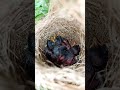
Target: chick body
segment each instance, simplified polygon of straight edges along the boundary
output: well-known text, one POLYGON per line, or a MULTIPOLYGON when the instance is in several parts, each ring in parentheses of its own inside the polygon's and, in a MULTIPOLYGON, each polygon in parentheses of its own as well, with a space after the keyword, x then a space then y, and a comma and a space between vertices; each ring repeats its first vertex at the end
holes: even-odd
POLYGON ((53 49, 55 45, 54 42, 50 41, 52 40, 47 40, 47 48, 51 50, 53 49))
POLYGON ((57 36, 55 42, 56 45, 61 45, 67 47, 68 49, 72 46, 70 45, 68 40, 60 36, 57 36))
POLYGON ((55 64, 58 64, 59 66, 63 65, 64 66, 68 66, 73 64, 77 62, 77 59, 76 61, 75 56, 77 56, 79 54, 80 50, 80 49, 79 45, 76 45, 71 48, 71 45, 70 45, 68 40, 60 36, 57 36, 55 40, 55 42, 51 41, 52 40, 47 40, 47 47, 45 49, 45 54, 47 58, 55 64))
POLYGON ((75 56, 79 55, 80 49, 79 45, 75 45, 69 49, 74 53, 75 56))

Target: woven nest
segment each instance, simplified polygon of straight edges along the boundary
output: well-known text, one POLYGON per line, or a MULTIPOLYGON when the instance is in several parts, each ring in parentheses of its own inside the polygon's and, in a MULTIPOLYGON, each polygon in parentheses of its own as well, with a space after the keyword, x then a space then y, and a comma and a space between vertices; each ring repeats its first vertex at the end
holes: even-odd
POLYGON ((119 70, 120 72, 120 65, 117 63, 120 63, 120 59, 119 55, 120 51, 120 46, 119 48, 120 41, 119 43, 120 39, 119 37, 120 33, 119 30, 120 28, 118 24, 119 24, 120 20, 118 17, 120 14, 118 10, 118 4, 119 2, 116 3, 115 1, 102 1, 100 0, 94 1, 91 0, 86 2, 86 10, 88 17, 86 17, 88 21, 86 21, 87 26, 87 30, 92 30, 92 33, 90 33, 90 32, 86 34, 89 40, 87 41, 91 41, 86 43, 88 43, 86 47, 88 48, 92 45, 96 43, 99 44, 106 44, 109 50, 109 56, 107 65, 105 69, 97 73, 98 75, 99 80, 103 82, 101 82, 102 85, 98 87, 100 88, 97 90, 119 90, 120 88, 120 78, 119 80, 120 75, 119 70), (101 77, 105 77, 105 81, 101 80, 104 79, 101 77), (89 24, 89 21, 92 21, 92 23, 89 24), (99 14, 98 12, 99 10, 99 14))
POLYGON ((35 81, 36 87, 37 90, 38 90, 41 88, 45 88, 53 90, 82 90, 86 87, 84 87, 85 79, 84 63, 85 59, 85 35, 84 26, 84 22, 81 23, 80 20, 82 21, 82 19, 78 14, 79 20, 77 17, 77 20, 73 14, 75 13, 67 13, 72 9, 67 9, 66 8, 62 9, 57 11, 59 12, 51 13, 41 21, 37 24, 35 29, 36 31, 35 35, 36 41, 36 51, 35 70, 36 70, 35 72, 36 78, 35 76, 36 83, 35 81), (77 44, 80 45, 81 51, 78 57, 78 62, 75 64, 71 66, 68 66, 63 68, 59 68, 54 65, 50 66, 48 65, 46 61, 48 61, 43 52, 46 45, 47 40, 51 38, 52 37, 57 36, 59 35, 68 39, 71 45, 77 44), (66 15, 63 13, 66 12, 66 15), (61 13, 63 14, 61 17, 61 13), (67 10, 69 11, 66 11, 67 10))
POLYGON ((35 30, 33 26, 31 27, 33 19, 32 18, 31 11, 33 7, 34 6, 30 3, 33 1, 29 1, 29 3, 24 2, 24 1, 19 3, 16 1, 17 2, 13 2, 11 1, 10 5, 8 5, 10 9, 8 13, 7 11, 6 14, 5 18, 2 18, 2 20, 0 24, 1 25, 0 32, 1 30, 0 34, 1 38, 0 36, 1 45, 0 44, 1 49, 0 54, 1 52, 0 65, 0 80, 1 78, 0 85, 1 86, 0 89, 3 90, 24 90, 29 89, 29 90, 34 88, 34 82, 28 80, 28 78, 26 74, 26 72, 21 65, 25 60, 24 57, 26 50, 25 52, 25 48, 27 44, 27 39, 29 31, 35 30), (22 8, 19 8, 20 7, 22 8), (31 26, 28 26, 29 25, 31 26))

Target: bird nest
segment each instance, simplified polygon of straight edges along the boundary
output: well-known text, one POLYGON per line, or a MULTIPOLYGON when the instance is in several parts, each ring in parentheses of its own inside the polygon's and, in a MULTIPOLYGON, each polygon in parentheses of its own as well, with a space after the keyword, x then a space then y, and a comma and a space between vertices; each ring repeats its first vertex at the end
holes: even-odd
POLYGON ((26 75, 26 71, 23 68, 21 64, 23 63, 21 62, 25 62, 24 56, 26 52, 25 50, 27 43, 27 39, 29 31, 33 31, 34 29, 33 25, 31 28, 32 23, 34 25, 31 13, 33 6, 31 3, 33 1, 30 1, 27 3, 23 1, 23 2, 21 1, 20 3, 16 2, 15 3, 13 2, 10 3, 11 6, 7 5, 9 6, 11 10, 8 13, 6 10, 6 13, 5 18, 2 19, 0 25, 1 23, 1 31, 0 36, 1 46, 0 44, 1 49, 0 54, 1 52, 0 67, 0 73, 1 71, 0 77, 1 81, 0 82, 0 89, 5 90, 18 90, 33 89, 34 87, 34 82, 30 81, 30 79, 28 79, 28 75, 26 75), (15 4, 15 8, 14 6, 13 4, 15 4))
MULTIPOLYGON (((102 1, 101 3, 101 0, 93 1, 91 0, 86 2, 86 10, 88 17, 85 17, 88 19, 86 19, 87 28, 90 30, 92 30, 92 33, 88 32, 86 33, 87 37, 91 37, 87 39, 90 39, 97 38, 93 40, 95 41, 89 40, 87 41, 94 42, 94 43, 98 40, 99 40, 99 44, 106 44, 109 50, 108 61, 107 65, 105 69, 97 73, 98 75, 99 80, 103 82, 101 82, 102 85, 98 87, 100 88, 97 90, 119 90, 120 88, 120 78, 119 80, 120 75, 119 70, 120 72, 120 65, 118 64, 120 61, 119 52, 120 54, 119 39, 120 39, 119 36, 120 35, 119 28, 120 28, 118 24, 119 24, 120 19, 117 18, 118 14, 120 14, 118 11, 117 13, 118 7, 120 5, 116 5, 117 3, 113 1, 107 2, 109 1, 102 1), (101 80, 104 79, 101 77, 105 77, 105 80, 101 80), (90 21, 92 21, 93 22, 89 24, 89 22, 90 21)), ((87 44, 88 49, 90 47, 92 43, 87 44)))
POLYGON ((50 13, 42 20, 35 26, 35 38, 36 42, 35 65, 35 81, 36 89, 39 90, 42 88, 53 90, 83 90, 85 85, 85 70, 84 66, 85 60, 85 35, 84 26, 84 22, 79 22, 84 20, 78 15, 77 14, 77 19, 74 14, 76 14, 74 11, 74 13, 69 12, 71 9, 64 8, 64 9, 59 10, 54 13, 50 13), (69 40, 69 41, 72 46, 76 44, 80 46, 81 50, 78 56, 78 62, 71 66, 63 67, 64 68, 59 68, 52 64, 52 65, 47 63, 49 62, 45 56, 43 52, 46 45, 47 40, 58 35, 59 35, 69 40), (61 14, 62 12, 62 16, 61 14), (78 18, 79 16, 79 20, 78 18))

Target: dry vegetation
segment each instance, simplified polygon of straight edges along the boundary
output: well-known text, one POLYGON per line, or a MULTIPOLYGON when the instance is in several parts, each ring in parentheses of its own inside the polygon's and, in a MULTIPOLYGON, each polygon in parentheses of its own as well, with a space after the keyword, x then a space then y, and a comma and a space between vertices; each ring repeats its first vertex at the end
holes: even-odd
POLYGON ((2 10, 6 9, 4 15, 4 17, 0 17, 1 20, 0 25, 0 60, 0 90, 25 90, 26 87, 29 86, 27 89, 27 90, 34 86, 34 82, 29 81, 27 80, 27 76, 25 73, 25 72, 21 66, 21 62, 25 61, 24 60, 23 55, 24 55, 25 45, 27 45, 27 40, 28 32, 34 29, 30 27, 31 26, 30 23, 32 24, 32 19, 31 15, 32 15, 31 11, 33 7, 32 6, 31 1, 27 2, 27 3, 21 0, 20 4, 17 0, 15 1, 11 0, 10 4, 8 0, 4 0, 3 4, 0 4, 5 8, 2 10), (6 6, 4 6, 5 4, 6 6), (7 2, 7 5, 6 4, 7 2), (22 8, 19 8, 20 7, 22 8), (28 25, 29 24, 29 27, 28 25))
MULTIPOLYGON (((84 90, 85 86, 85 70, 84 66, 85 56, 85 31, 84 26, 85 23, 84 18, 85 18, 83 13, 81 14, 79 10, 80 9, 84 10, 84 7, 80 7, 80 4, 81 0, 75 0, 77 1, 71 0, 51 0, 50 5, 50 7, 48 15, 35 26, 36 38, 36 53, 35 68, 35 72, 36 78, 35 76, 36 83, 35 81, 36 89, 38 90, 42 87, 47 88, 51 90, 84 90), (66 38, 70 41, 71 45, 75 44, 79 44, 81 48, 81 52, 78 57, 78 63, 77 63, 72 66, 65 67, 61 69, 53 65, 52 67, 47 64, 46 61, 48 61, 45 57, 43 53, 44 48, 47 40, 48 39, 52 36, 54 36, 55 35, 60 35, 66 38), (83 62, 80 62, 81 61, 83 62)), ((82 3, 84 3, 83 1, 82 3)))
MULTIPOLYGON (((74 1, 72 0, 55 0, 51 1, 49 13, 44 19, 40 21, 38 25, 34 26, 36 27, 36 63, 35 67, 36 71, 35 70, 36 78, 36 88, 38 89, 41 87, 47 88, 55 90, 84 90, 85 82, 85 71, 84 64, 85 56, 84 52, 85 48, 85 18, 83 13, 81 12, 84 12, 84 6, 83 4, 81 5, 82 0, 75 0, 81 2, 74 5, 73 2, 69 3, 67 3, 68 5, 67 6, 65 1, 74 1), (77 41, 75 42, 81 45, 82 51, 79 56, 79 60, 82 60, 82 63, 76 63, 75 65, 64 68, 61 69, 54 66, 52 67, 48 66, 45 61, 46 60, 42 52, 43 49, 47 39, 51 36, 55 34, 53 33, 59 34, 66 37, 67 38, 72 42, 77 41), (78 8, 80 8, 80 12, 78 8)), ((21 4, 21 8, 17 8, 17 9, 10 12, 9 13, 6 17, 1 20, 0 25, 0 59, 0 85, 0 89, 3 90, 17 90, 24 90, 26 85, 26 83, 31 85, 35 82, 24 81, 26 80, 25 74, 24 76, 24 71, 19 65, 19 63, 23 60, 20 52, 22 52, 23 48, 26 44, 22 45, 21 45, 23 41, 27 39, 28 30, 31 30, 29 26, 29 29, 27 23, 30 23, 31 19, 30 20, 26 20, 29 15, 30 14, 24 15, 26 14, 22 12, 31 12, 31 4, 27 5, 21 4), (20 51, 19 51, 14 48, 21 48, 20 51), (22 19, 24 23, 20 23, 21 21, 22 19), (22 24, 21 28, 18 26, 22 24), (21 70, 23 73, 23 75, 21 75, 21 70), (18 20, 19 18, 19 22, 18 24, 18 20), (14 35, 11 33, 15 33, 14 35), (23 36, 25 37, 23 40, 23 36), (10 16, 13 15, 14 13, 14 16, 10 16), (16 66, 16 71, 15 69, 16 66)), ((100 43, 106 43, 109 48, 110 46, 109 55, 109 61, 107 66, 105 70, 104 71, 106 76, 104 84, 97 90, 120 90, 120 78, 119 80, 120 74, 120 64, 119 66, 120 60, 120 56, 119 58, 120 50, 120 46, 119 48, 120 42, 120 37, 119 39, 120 33, 119 31, 120 27, 119 25, 120 21, 120 13, 118 12, 117 11, 119 4, 115 5, 115 4, 111 7, 114 1, 111 3, 105 2, 97 4, 97 3, 102 0, 96 0, 96 2, 87 2, 93 7, 89 8, 88 7, 89 12, 97 16, 97 12, 91 12, 93 8, 94 9, 98 9, 98 11, 102 11, 103 12, 99 17, 102 22, 102 24, 98 21, 92 24, 99 25, 107 26, 108 27, 101 28, 101 27, 94 29, 102 32, 99 32, 99 36, 96 32, 95 34, 99 37, 100 43), (106 9, 102 9, 102 7, 105 7, 106 9), (108 12, 107 8, 109 8, 109 12, 108 12), (110 16, 109 19, 108 18, 107 20, 108 16, 110 16), (106 36, 101 36, 104 35, 106 36), (107 37, 106 39, 104 38, 107 37)))
MULTIPOLYGON (((92 34, 89 33, 89 37, 94 37, 94 35, 98 39, 100 44, 106 44, 109 49, 109 60, 106 67, 103 71, 99 72, 98 73, 99 80, 102 81, 102 77, 106 76, 105 77, 105 81, 103 81, 101 87, 100 85, 98 90, 119 90, 120 88, 120 63, 119 65, 120 61, 119 55, 120 53, 120 46, 119 40, 120 40, 119 36, 120 34, 119 29, 120 29, 119 25, 120 21, 119 16, 120 15, 118 7, 119 6, 118 3, 120 2, 112 1, 109 2, 109 0, 104 1, 98 0, 94 1, 90 0, 91 1, 86 2, 86 10, 87 14, 92 14, 93 17, 86 17, 86 23, 88 24, 89 22, 87 20, 92 21, 91 25, 87 25, 88 27, 89 30, 92 30, 92 34), (92 26, 96 26, 97 27, 92 27, 92 26)), ((92 44, 90 43, 89 43, 88 47, 92 44)), ((95 40, 94 38, 94 43, 96 43, 95 40)))

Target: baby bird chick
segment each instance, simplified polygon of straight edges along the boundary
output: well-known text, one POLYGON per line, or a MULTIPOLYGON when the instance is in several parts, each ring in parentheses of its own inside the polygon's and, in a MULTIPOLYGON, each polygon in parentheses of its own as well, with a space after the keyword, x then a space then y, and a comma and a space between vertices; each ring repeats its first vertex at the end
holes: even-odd
POLYGON ((76 63, 78 61, 75 59, 75 55, 69 50, 68 51, 67 50, 65 54, 64 52, 64 56, 65 56, 63 65, 66 66, 72 65, 76 63))
POLYGON ((77 62, 77 59, 76 61, 75 56, 73 52, 70 52, 72 51, 66 48, 68 47, 62 46, 63 47, 59 48, 59 55, 57 60, 58 62, 63 64, 63 66, 68 66, 73 64, 77 62))
POLYGON ((53 54, 57 57, 63 54, 64 51, 68 49, 64 46, 55 46, 53 50, 53 54))
POLYGON ((73 64, 77 62, 77 59, 76 61, 75 56, 77 56, 79 54, 80 50, 80 49, 79 45, 74 45, 76 46, 71 47, 71 45, 70 45, 68 40, 60 36, 57 36, 54 42, 50 40, 47 40, 47 47, 45 47, 45 53, 46 57, 56 65, 57 64, 59 66, 63 65, 64 66, 68 66, 73 64))
POLYGON ((57 46, 62 45, 63 39, 61 36, 57 36, 55 40, 55 43, 57 46))
POLYGON ((56 45, 59 45, 66 46, 68 49, 72 46, 70 45, 68 40, 60 36, 57 36, 55 42, 56 45))

